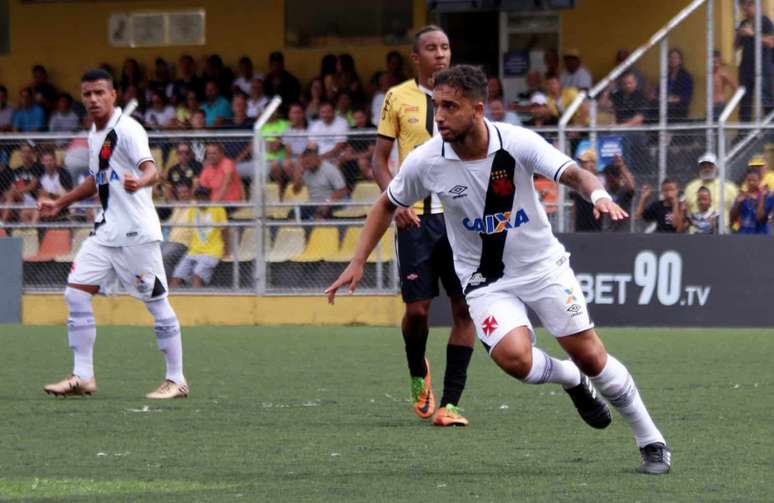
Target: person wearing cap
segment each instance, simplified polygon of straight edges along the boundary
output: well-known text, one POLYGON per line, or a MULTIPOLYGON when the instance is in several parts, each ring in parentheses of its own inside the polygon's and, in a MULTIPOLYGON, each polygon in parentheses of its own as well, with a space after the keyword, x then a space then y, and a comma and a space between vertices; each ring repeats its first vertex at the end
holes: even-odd
POLYGON ((556 124, 557 123, 548 106, 548 100, 545 94, 541 92, 536 92, 531 96, 527 109, 531 117, 526 123, 526 125, 533 126, 540 126, 556 124))
MULTIPOLYGON (((689 182, 685 188, 685 200, 687 207, 689 213, 697 211, 698 206, 697 204, 698 192, 701 187, 706 187, 710 192, 712 204, 711 208, 719 212, 720 210, 720 181, 718 177, 717 163, 717 159, 715 155, 711 153, 706 153, 698 159, 698 177, 689 182)), ((733 182, 726 180, 724 187, 724 207, 725 215, 728 216, 734 201, 738 193, 738 188, 733 182)), ((728 230, 730 222, 727 217, 724 225, 728 230)))
POLYGON ((739 234, 760 234, 769 235, 771 231, 769 223, 769 219, 774 208, 774 196, 762 186, 760 172, 757 167, 750 167, 747 171, 745 181, 746 190, 742 190, 736 199, 730 212, 730 219, 735 225, 739 234))
MULTIPOLYGON (((302 153, 293 175, 292 189, 295 193, 299 193, 305 185, 308 189, 310 202, 328 203, 344 199, 348 192, 344 177, 338 168, 326 160, 321 159, 317 144, 310 143, 302 153)), ((302 219, 324 219, 330 217, 334 207, 326 204, 317 207, 311 206, 302 208, 302 219)))
MULTIPOLYGON (((765 155, 761 154, 756 154, 748 161, 748 168, 758 169, 761 179, 761 187, 770 191, 774 191, 774 173, 768 169, 768 164, 765 155)), ((746 185, 743 185, 742 190, 746 190, 746 185)))
POLYGON ((587 90, 591 88, 593 83, 592 75, 588 69, 582 66, 579 49, 572 48, 564 52, 563 57, 564 69, 561 73, 560 78, 562 88, 567 88, 571 87, 580 90, 587 90))
MULTIPOLYGON (((225 225, 228 220, 224 207, 191 207, 186 210, 185 223, 195 226, 192 230, 189 250, 176 266, 170 282, 170 288, 177 288, 184 282, 196 288, 201 288, 210 282, 216 267, 226 254, 227 250, 227 238, 225 225)), ((195 189, 193 194, 196 202, 201 203, 210 202, 211 192, 207 187, 200 186, 195 189)))
MULTIPOLYGON (((594 205, 579 193, 573 190, 568 196, 573 200, 574 228, 576 232, 598 232, 602 230, 602 219, 597 219, 594 215, 594 205)), ((592 149, 587 149, 578 156, 579 163, 581 168, 591 173, 595 176, 599 178, 597 171, 597 164, 598 158, 596 152, 592 149)), ((600 182, 605 181, 600 178, 600 182)))

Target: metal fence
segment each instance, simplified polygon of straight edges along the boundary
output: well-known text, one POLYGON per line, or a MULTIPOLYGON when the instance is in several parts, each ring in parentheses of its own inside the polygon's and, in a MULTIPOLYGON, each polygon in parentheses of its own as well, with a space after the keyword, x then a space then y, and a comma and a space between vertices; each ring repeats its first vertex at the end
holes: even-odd
MULTIPOLYGON (((182 285, 177 292, 288 294, 319 294, 345 267, 354 251, 368 208, 380 192, 369 171, 375 131, 365 130, 342 136, 311 138, 304 133, 283 135, 284 151, 277 150, 276 139, 235 132, 150 133, 152 152, 166 179, 154 192, 164 234, 163 252, 168 276, 172 277, 177 264, 190 244, 190 233, 211 225, 198 225, 185 217, 189 208, 209 205, 191 200, 188 179, 196 177, 198 163, 205 163, 209 145, 221 145, 226 157, 235 159, 244 197, 234 201, 208 204, 228 207, 229 221, 222 225, 228 252, 217 266, 211 281, 202 290, 182 285), (325 159, 339 170, 347 187, 347 198, 339 202, 315 201, 299 174, 304 171, 297 154, 311 142, 322 144, 331 139, 340 144, 338 154, 325 159)), ((772 156, 767 147, 774 143, 774 127, 770 120, 759 126, 720 123, 709 129, 702 123, 669 125, 664 130, 655 125, 626 128, 616 126, 541 128, 537 132, 575 158, 590 149, 598 156, 593 168, 610 189, 607 166, 614 165, 631 173, 634 189, 626 204, 633 215, 645 185, 654 187, 653 201, 658 200, 658 182, 665 177, 675 180, 682 189, 698 177, 697 160, 709 150, 720 155, 721 175, 738 186, 743 181, 749 159, 759 154, 772 156), (665 169, 661 172, 658 158, 662 150, 666 152, 665 169), (708 145, 708 138, 713 138, 718 152, 708 145)), ((23 172, 44 169, 30 162, 59 165, 77 184, 86 171, 85 136, 43 135, 0 136, 0 178, 9 181, 0 209, 2 232, 23 238, 25 286, 26 291, 54 291, 63 289, 74 256, 91 229, 96 201, 81 203, 54 221, 41 221, 35 214, 35 197, 51 197, 39 176, 39 187, 27 196, 7 189, 21 186, 29 180, 23 172)), ((392 229, 369 259, 362 285, 364 293, 394 293, 399 288, 392 229)), ((575 197, 549 180, 534 181, 555 230, 567 233, 575 230, 575 197)), ((633 219, 613 231, 638 232, 650 230, 645 222, 633 219)), ((391 159, 391 168, 396 168, 397 158, 391 159)))

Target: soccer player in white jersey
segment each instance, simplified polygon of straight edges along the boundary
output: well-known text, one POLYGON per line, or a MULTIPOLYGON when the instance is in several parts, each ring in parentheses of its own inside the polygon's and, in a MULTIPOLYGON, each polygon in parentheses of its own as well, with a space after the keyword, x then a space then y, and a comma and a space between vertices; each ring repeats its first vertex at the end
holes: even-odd
POLYGON ((614 221, 628 216, 604 190, 595 176, 585 171, 535 133, 520 127, 486 121, 483 114, 487 91, 486 76, 476 67, 462 65, 437 73, 433 93, 434 116, 440 133, 411 153, 388 188, 371 208, 353 260, 338 279, 326 291, 331 304, 338 289, 346 284, 352 293, 361 279, 367 257, 390 224, 395 210, 436 193, 444 206, 447 230, 454 255, 455 269, 461 281, 477 333, 495 363, 511 376, 530 384, 555 383, 564 387, 584 420, 594 428, 606 428, 611 422, 610 411, 596 393, 597 389, 631 426, 642 457, 639 471, 655 475, 669 472, 672 453, 650 416, 626 367, 606 351, 595 331, 580 288, 569 263, 569 255, 554 236, 544 210, 535 192, 532 180, 536 173, 567 185, 592 201, 596 215, 607 214, 614 221), (526 312, 529 306, 572 359, 559 360, 536 348, 534 332, 526 312))
POLYGON ((89 176, 76 188, 55 201, 42 200, 38 203, 42 217, 53 217, 75 202, 89 198, 98 193, 102 208, 96 218, 94 231, 77 253, 64 295, 68 308, 67 326, 69 345, 75 355, 73 372, 62 381, 44 386, 47 393, 59 396, 93 394, 96 390, 93 363, 93 348, 96 337, 96 328, 91 297, 99 292, 107 294, 118 279, 127 292, 143 302, 154 319, 158 346, 166 361, 166 379, 157 389, 145 396, 150 399, 164 399, 186 397, 190 391, 183 373, 180 328, 177 317, 167 298, 168 287, 160 247, 162 236, 159 220, 152 201, 152 187, 159 179, 159 172, 150 153, 147 134, 141 125, 115 106, 116 94, 111 76, 103 70, 89 70, 81 78, 81 92, 83 103, 94 123, 89 133, 89 176))

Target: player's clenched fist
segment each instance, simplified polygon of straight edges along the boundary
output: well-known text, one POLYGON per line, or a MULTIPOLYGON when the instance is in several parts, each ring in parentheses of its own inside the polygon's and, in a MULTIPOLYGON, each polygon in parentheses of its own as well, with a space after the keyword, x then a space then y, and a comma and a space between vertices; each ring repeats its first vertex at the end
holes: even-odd
POLYGON ((127 173, 124 178, 124 189, 129 193, 133 193, 141 188, 139 181, 132 175, 127 173))
POLYGON ((40 213, 40 217, 44 218, 48 218, 56 216, 62 210, 61 205, 58 204, 57 201, 49 199, 40 199, 37 205, 40 213))

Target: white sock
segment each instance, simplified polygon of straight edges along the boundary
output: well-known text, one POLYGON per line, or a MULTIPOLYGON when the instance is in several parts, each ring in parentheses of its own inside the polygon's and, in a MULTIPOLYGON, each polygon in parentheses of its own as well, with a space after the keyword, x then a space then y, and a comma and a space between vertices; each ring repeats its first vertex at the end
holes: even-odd
POLYGON ((82 379, 89 380, 94 377, 93 364, 93 348, 96 337, 96 327, 91 300, 92 295, 81 290, 67 287, 64 293, 64 297, 68 307, 68 317, 67 326, 69 346, 73 352, 74 358, 73 373, 82 379))
POLYGON ((598 375, 590 378, 600 394, 604 397, 616 408, 633 430, 638 447, 643 447, 651 443, 658 442, 666 443, 665 439, 652 420, 642 400, 632 377, 624 365, 610 354, 602 372, 598 375))
POLYGON ((559 360, 550 356, 533 345, 532 350, 532 366, 528 375, 522 381, 526 383, 533 384, 554 383, 561 384, 565 389, 573 387, 579 384, 581 379, 579 370, 575 364, 570 360, 559 360))
POLYGON ((155 319, 154 329, 156 334, 158 348, 164 355, 166 367, 166 379, 182 385, 185 381, 183 370, 183 356, 181 335, 179 322, 167 298, 162 298, 164 299, 146 302, 146 306, 155 319))

